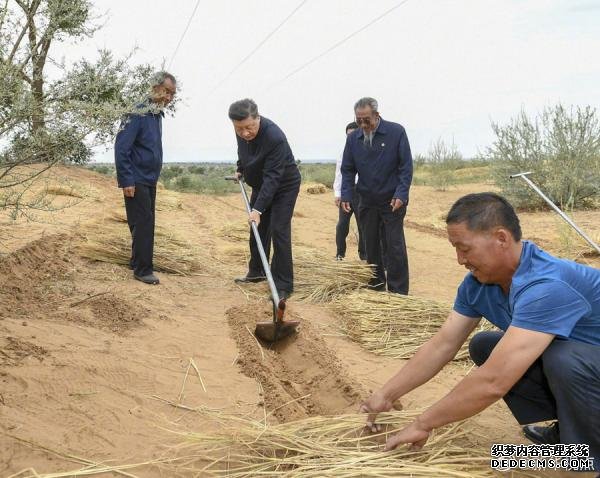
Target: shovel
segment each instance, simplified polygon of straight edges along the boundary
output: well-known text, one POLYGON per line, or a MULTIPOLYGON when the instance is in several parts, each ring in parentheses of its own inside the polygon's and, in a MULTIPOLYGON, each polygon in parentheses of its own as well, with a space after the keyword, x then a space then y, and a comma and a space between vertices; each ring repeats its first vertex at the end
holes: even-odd
MULTIPOLYGON (((286 299, 280 298, 272 276, 268 261, 261 240, 256 223, 252 220, 251 227, 260 256, 264 271, 270 288, 273 305, 273 322, 260 322, 256 324, 255 335, 259 338, 267 342, 274 342, 282 339, 294 334, 300 321, 284 321, 283 318, 286 306, 286 299)), ((224 179, 239 182, 241 192, 248 214, 251 214, 251 206, 245 189, 243 180, 234 176, 228 176, 224 179)))
POLYGON ((537 194, 541 196, 550 207, 556 212, 591 246, 600 254, 600 247, 577 226, 560 208, 553 203, 551 199, 546 196, 527 176, 532 174, 532 172, 523 172, 516 174, 510 175, 510 179, 521 177, 537 194))

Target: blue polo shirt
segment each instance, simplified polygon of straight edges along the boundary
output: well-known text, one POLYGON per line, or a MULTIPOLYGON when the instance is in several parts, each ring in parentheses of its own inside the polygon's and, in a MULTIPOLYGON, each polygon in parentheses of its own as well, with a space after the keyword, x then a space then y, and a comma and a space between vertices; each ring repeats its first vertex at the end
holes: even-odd
POLYGON ((162 124, 163 112, 143 111, 149 109, 147 105, 138 105, 139 113, 129 114, 123 121, 116 137, 114 151, 118 186, 121 188, 131 186, 139 183, 151 186, 155 186, 159 178, 163 162, 162 135, 162 124))
POLYGON ((462 315, 475 318, 484 317, 505 332, 510 325, 520 328, 552 334, 559 338, 577 341, 600 346, 600 270, 570 261, 554 257, 537 247, 534 243, 524 241, 519 265, 513 277, 508 296, 504 294, 499 285, 482 284, 469 272, 459 287, 455 301, 454 310, 462 315))
POLYGON ((371 144, 365 144, 363 130, 359 128, 347 137, 341 167, 342 178, 341 195, 342 201, 351 201, 355 183, 355 177, 358 172, 358 181, 356 185, 356 191, 360 195, 362 203, 369 206, 378 205, 390 202, 392 198, 399 198, 407 205, 413 170, 411 150, 405 130, 402 125, 380 119, 379 125, 374 133, 371 144))

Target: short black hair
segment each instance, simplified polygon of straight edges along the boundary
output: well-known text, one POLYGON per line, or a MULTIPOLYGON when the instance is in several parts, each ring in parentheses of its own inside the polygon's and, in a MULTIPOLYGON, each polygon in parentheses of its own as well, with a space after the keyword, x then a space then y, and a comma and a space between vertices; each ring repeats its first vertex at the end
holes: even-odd
POLYGON ((456 224, 465 222, 469 230, 476 231, 488 231, 496 227, 503 227, 509 230, 516 241, 521 240, 522 234, 519 219, 513 207, 504 197, 492 192, 485 192, 465 195, 456 201, 451 208, 446 218, 446 224, 456 224))
POLYGON ((246 98, 235 102, 230 105, 228 115, 231 120, 240 121, 244 120, 249 117, 256 118, 258 115, 258 108, 256 103, 251 99, 246 98))
POLYGON ((350 129, 357 129, 359 128, 358 124, 354 121, 346 125, 345 132, 346 132, 350 129))

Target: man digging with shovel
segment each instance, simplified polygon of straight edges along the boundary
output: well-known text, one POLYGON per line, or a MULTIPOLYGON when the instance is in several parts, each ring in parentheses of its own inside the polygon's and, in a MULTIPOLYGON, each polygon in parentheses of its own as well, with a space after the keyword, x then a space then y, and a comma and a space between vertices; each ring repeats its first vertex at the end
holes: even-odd
MULTIPOLYGON (((291 230, 291 221, 300 186, 301 177, 285 134, 273 121, 259 115, 256 103, 249 98, 234 102, 229 109, 229 117, 232 121, 236 135, 238 150, 238 156, 236 177, 242 179, 253 188, 250 200, 251 211, 249 215, 249 222, 257 225, 265 255, 268 262, 271 240, 274 251, 271 263, 271 273, 280 299, 287 299, 293 291, 293 272, 291 230)), ((265 272, 253 233, 250 231, 250 249, 251 255, 246 276, 234 279, 239 284, 258 282, 266 280, 265 272)))

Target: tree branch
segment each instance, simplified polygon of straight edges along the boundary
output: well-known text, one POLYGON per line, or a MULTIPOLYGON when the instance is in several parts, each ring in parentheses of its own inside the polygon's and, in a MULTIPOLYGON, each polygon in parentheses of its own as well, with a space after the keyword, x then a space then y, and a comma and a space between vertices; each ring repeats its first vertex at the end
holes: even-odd
POLYGON ((8 57, 6 61, 8 63, 12 63, 14 56, 15 55, 26 32, 28 28, 28 23, 26 22, 23 26, 23 27, 19 35, 14 44, 11 52, 8 57))

